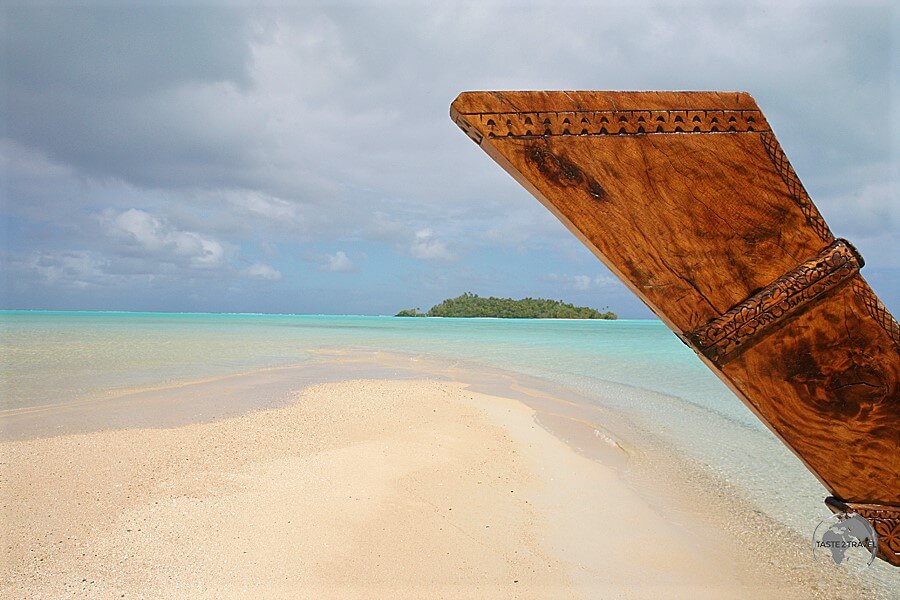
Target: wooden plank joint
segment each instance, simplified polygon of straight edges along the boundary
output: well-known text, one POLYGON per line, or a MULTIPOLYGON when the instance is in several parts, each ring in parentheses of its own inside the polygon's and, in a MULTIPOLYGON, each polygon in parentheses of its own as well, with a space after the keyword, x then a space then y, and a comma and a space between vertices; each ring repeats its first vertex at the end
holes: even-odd
POLYGON ((801 264, 749 298, 741 302, 719 317, 685 334, 685 338, 698 350, 716 365, 725 364, 729 356, 748 343, 769 331, 777 324, 814 300, 830 292, 856 274, 864 264, 863 259, 847 240, 838 239, 813 258, 801 264))

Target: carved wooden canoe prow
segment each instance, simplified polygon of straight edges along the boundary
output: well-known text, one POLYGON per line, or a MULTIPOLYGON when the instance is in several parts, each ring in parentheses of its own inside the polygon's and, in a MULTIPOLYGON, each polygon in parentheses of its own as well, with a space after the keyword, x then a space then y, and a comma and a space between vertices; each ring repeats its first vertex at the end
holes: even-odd
POLYGON ((735 92, 464 92, 451 104, 451 119, 474 141, 565 224, 611 270, 658 315, 803 462, 831 493, 829 508, 859 513, 872 523, 878 535, 879 557, 896 566, 900 563, 900 327, 859 273, 864 261, 850 243, 834 237, 793 170, 761 110, 749 94, 735 92))

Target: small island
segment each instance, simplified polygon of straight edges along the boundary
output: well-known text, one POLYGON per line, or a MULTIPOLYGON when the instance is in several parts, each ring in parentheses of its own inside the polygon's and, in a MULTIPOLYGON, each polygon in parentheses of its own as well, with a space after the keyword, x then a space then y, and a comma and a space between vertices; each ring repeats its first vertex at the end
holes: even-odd
POLYGON ((544 318, 586 319, 598 319, 615 320, 618 316, 611 311, 603 312, 587 307, 578 307, 561 301, 536 298, 526 298, 519 300, 509 298, 483 297, 467 292, 455 298, 445 300, 425 312, 420 312, 418 308, 401 310, 396 317, 442 317, 465 318, 481 317, 537 319, 544 318))

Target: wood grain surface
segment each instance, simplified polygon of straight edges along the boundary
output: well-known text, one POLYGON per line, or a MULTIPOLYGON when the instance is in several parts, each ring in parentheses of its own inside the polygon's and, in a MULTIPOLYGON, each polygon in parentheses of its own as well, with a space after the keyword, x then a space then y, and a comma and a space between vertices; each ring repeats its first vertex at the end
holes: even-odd
MULTIPOLYGON (((451 105, 451 117, 461 129, 553 213, 681 338, 790 449, 796 453, 836 499, 896 516, 900 507, 900 328, 858 272, 864 261, 847 241, 835 239, 798 178, 759 107, 749 94, 738 92, 465 92, 451 105)), ((891 535, 879 542, 879 557, 900 566, 891 535)))

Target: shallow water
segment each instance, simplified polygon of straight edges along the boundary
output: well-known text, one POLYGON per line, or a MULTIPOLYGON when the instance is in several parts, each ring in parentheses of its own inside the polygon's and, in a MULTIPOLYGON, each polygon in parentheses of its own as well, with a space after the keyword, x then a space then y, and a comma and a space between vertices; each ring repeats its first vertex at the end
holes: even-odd
MULTIPOLYGON (((292 379, 250 391, 236 404, 232 397, 229 411, 274 403, 273 397, 316 379, 367 375, 410 376, 401 366, 392 369, 383 363, 366 372, 367 356, 385 352, 464 373, 468 369, 495 369, 544 382, 553 389, 567 389, 578 401, 601 407, 626 420, 635 431, 697 461, 737 488, 755 507, 806 537, 828 513, 822 502, 827 491, 756 418, 660 321, 601 321, 395 318, 389 317, 60 312, 1 311, 0 316, 0 391, 0 419, 50 405, 62 405, 70 418, 78 419, 80 408, 93 400, 151 387, 173 385, 275 367, 295 366, 292 379)), ((216 412, 216 395, 209 395, 181 417, 196 418, 216 412)))

